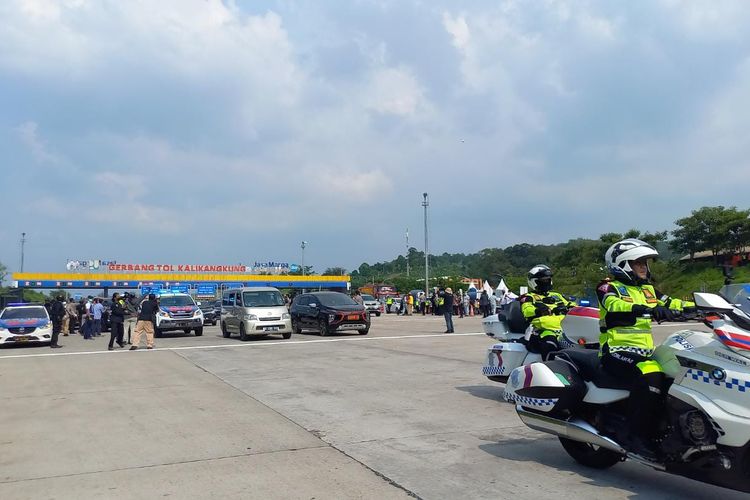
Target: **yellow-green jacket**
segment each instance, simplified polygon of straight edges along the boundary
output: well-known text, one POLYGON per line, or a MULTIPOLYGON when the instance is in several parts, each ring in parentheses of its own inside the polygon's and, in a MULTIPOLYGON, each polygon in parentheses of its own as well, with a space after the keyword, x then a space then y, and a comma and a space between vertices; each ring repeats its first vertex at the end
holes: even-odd
POLYGON ((647 357, 653 355, 654 345, 651 330, 651 318, 643 315, 638 315, 633 312, 633 306, 642 305, 648 308, 663 306, 675 311, 680 311, 685 307, 693 307, 694 303, 672 298, 657 291, 651 284, 637 285, 627 285, 618 281, 604 281, 597 288, 597 294, 599 302, 600 330, 600 346, 607 345, 610 352, 623 351, 635 353, 647 357))
POLYGON ((551 331, 560 333, 562 320, 564 319, 567 308, 573 307, 577 304, 568 300, 561 294, 557 292, 551 291, 543 294, 530 292, 522 296, 519 300, 521 303, 521 310, 524 316, 531 324, 537 332, 551 331))

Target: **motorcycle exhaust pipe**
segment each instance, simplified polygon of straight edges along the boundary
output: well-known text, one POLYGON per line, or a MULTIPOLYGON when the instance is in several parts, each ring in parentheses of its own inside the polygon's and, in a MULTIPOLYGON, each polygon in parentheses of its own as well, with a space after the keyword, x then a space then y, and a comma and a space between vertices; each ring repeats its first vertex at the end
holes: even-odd
POLYGON ((587 443, 597 446, 625 455, 628 453, 621 445, 609 438, 600 434, 595 428, 588 423, 579 419, 575 419, 568 421, 558 419, 545 415, 530 412, 524 409, 520 406, 516 406, 516 410, 523 423, 532 429, 570 439, 576 441, 587 443))

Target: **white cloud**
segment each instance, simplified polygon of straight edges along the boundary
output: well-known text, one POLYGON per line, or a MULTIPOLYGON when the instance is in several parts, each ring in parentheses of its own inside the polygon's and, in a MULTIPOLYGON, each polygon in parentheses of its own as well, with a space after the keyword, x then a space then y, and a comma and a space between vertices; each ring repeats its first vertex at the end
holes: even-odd
POLYGON ((56 155, 50 152, 46 143, 39 135, 38 130, 38 123, 31 121, 27 121, 15 128, 22 142, 29 150, 35 160, 40 163, 56 163, 60 160, 56 155))
POLYGON ((404 116, 413 116, 426 105, 423 90, 412 73, 407 68, 385 68, 376 70, 372 76, 370 87, 366 91, 366 106, 370 109, 383 113, 404 116))
POLYGON ((443 14, 443 24, 446 30, 452 37, 452 42, 455 47, 460 50, 466 49, 469 43, 471 37, 469 28, 464 17, 460 16, 452 18, 449 13, 445 12, 443 14))

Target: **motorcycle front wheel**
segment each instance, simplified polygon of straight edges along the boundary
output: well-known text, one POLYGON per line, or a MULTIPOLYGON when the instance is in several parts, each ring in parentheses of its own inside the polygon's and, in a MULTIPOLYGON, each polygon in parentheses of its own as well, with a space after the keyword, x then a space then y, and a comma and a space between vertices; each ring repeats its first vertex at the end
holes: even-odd
POLYGON ((559 437, 560 442, 567 453, 579 463, 585 466, 598 469, 605 469, 614 465, 623 460, 623 455, 610 450, 587 443, 571 440, 563 437, 559 437))

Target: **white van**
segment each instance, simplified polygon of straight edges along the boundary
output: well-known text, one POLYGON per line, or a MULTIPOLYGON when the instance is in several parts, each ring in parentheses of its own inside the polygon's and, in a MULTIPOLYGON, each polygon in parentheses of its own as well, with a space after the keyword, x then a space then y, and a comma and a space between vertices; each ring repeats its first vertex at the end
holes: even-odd
POLYGON ((275 333, 281 334, 284 339, 289 339, 292 334, 291 318, 283 297, 277 288, 271 287, 243 287, 224 291, 222 295, 221 322, 222 333, 225 338, 229 338, 232 333, 238 333, 242 341, 247 340, 253 336, 265 336, 275 333))

